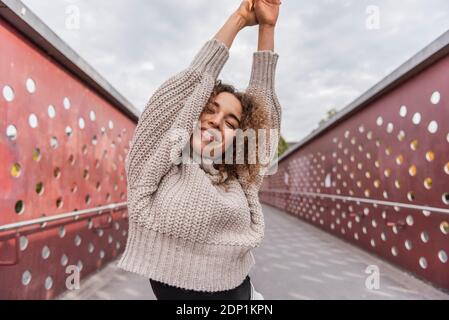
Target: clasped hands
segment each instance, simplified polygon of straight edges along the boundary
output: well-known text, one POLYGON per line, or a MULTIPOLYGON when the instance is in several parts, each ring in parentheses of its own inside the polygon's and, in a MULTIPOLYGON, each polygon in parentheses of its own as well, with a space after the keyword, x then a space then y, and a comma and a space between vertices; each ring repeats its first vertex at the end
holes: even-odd
POLYGON ((235 13, 241 17, 244 21, 244 26, 250 26, 259 25, 265 27, 274 27, 277 22, 279 14, 279 7, 281 4, 281 0, 243 0, 239 7, 235 13))

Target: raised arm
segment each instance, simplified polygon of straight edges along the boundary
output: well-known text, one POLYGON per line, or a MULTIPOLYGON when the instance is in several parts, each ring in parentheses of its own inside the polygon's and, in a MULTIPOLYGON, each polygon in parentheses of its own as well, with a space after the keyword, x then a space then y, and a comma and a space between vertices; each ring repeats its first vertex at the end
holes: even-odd
POLYGON ((229 50, 236 35, 243 28, 256 22, 254 10, 250 11, 253 5, 253 1, 245 0, 235 12, 228 18, 226 22, 214 37, 205 43, 187 67, 164 82, 151 96, 140 117, 133 137, 130 144, 130 149, 125 161, 125 167, 129 188, 142 188, 147 196, 156 190, 161 179, 170 169, 190 137, 202 111, 213 90, 217 78, 229 56, 229 50), (179 141, 178 133, 182 133, 182 137, 179 141))
MULTIPOLYGON (((277 98, 275 90, 275 75, 277 63, 279 56, 274 50, 274 40, 275 28, 279 13, 280 0, 256 0, 255 5, 255 10, 256 16, 259 22, 258 49, 253 55, 253 60, 250 80, 246 92, 253 96, 265 106, 270 120, 270 128, 275 130, 270 134, 265 148, 270 158, 272 161, 277 151, 278 142, 280 137, 281 115, 281 107, 277 98)), ((259 179, 256 188, 260 187, 261 179, 259 179)))
MULTIPOLYGON (((250 80, 246 92, 253 96, 265 106, 270 120, 270 128, 274 130, 275 134, 270 132, 269 137, 266 141, 265 150, 265 154, 271 162, 276 154, 278 143, 280 136, 281 108, 275 92, 275 71, 279 55, 274 52, 274 40, 275 26, 278 19, 280 0, 255 0, 255 7, 256 17, 259 23, 258 50, 253 53, 253 60, 250 80)), ((264 235, 265 225, 264 218, 258 194, 263 181, 265 172, 261 172, 263 173, 256 176, 256 181, 249 183, 246 176, 239 176, 239 181, 247 198, 254 230, 258 235, 264 235)))

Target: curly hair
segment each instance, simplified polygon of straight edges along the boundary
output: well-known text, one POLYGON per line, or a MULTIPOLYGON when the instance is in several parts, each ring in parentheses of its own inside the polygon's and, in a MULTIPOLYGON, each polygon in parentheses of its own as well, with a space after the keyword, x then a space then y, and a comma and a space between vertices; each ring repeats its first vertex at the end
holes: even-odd
MULTIPOLYGON (((239 139, 233 138, 233 151, 231 164, 225 163, 225 151, 221 156, 221 163, 215 163, 214 165, 221 175, 221 182, 225 179, 223 172, 227 173, 228 179, 235 179, 244 172, 247 172, 246 181, 250 183, 254 182, 260 170, 264 165, 260 162, 259 155, 260 144, 259 135, 256 133, 255 148, 249 149, 248 137, 244 134, 243 144, 237 145, 239 139), (243 163, 237 163, 236 159, 239 152, 239 157, 243 156, 243 163), (257 153, 254 155, 251 154, 252 159, 256 159, 255 163, 250 163, 250 153, 257 153), (243 149, 244 154, 240 154, 243 149)), ((217 95, 223 92, 227 92, 232 94, 240 101, 242 108, 242 115, 239 129, 244 132, 248 129, 252 129, 258 132, 258 129, 269 129, 269 120, 267 111, 263 104, 247 93, 238 91, 233 85, 222 83, 222 80, 217 80, 215 86, 207 104, 203 110, 204 112, 217 95)))

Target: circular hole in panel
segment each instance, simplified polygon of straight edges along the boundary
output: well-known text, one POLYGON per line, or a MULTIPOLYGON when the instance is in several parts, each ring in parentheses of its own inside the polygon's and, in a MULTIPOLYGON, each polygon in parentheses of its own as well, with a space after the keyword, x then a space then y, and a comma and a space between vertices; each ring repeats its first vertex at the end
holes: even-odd
POLYGON ((448 259, 447 253, 443 250, 440 250, 438 254, 438 256, 441 262, 443 263, 447 263, 448 259))
POLYGON ((65 132, 68 137, 72 136, 73 132, 73 129, 69 126, 68 125, 65 129, 65 132))
POLYGON ((441 99, 441 94, 437 91, 436 91, 432 93, 430 101, 431 101, 431 103, 435 105, 439 103, 441 99))
POLYGON ((29 93, 34 93, 36 90, 36 84, 34 80, 30 78, 29 77, 26 81, 26 88, 29 93))
POLYGON ((62 266, 66 266, 68 262, 68 258, 66 254, 63 254, 61 258, 60 262, 62 266))
POLYGON ((418 146, 418 140, 414 139, 416 140, 413 140, 410 144, 410 148, 415 151, 417 150, 418 146))
POLYGON ((442 199, 444 204, 449 205, 449 193, 447 192, 442 195, 442 199))
POLYGON ((49 275, 45 280, 45 281, 44 285, 46 290, 50 290, 52 288, 53 284, 53 280, 49 275))
POLYGON ((434 160, 435 159, 435 155, 433 151, 430 151, 426 152, 426 160, 430 162, 434 160))
POLYGON ((408 215, 406 219, 406 223, 410 226, 413 226, 414 222, 414 220, 412 216, 410 215, 408 215))
POLYGON ((71 192, 73 193, 77 191, 77 186, 75 182, 71 187, 71 192))
POLYGON ((61 171, 59 167, 55 167, 53 172, 54 176, 55 180, 56 179, 60 178, 61 174, 61 171))
POLYGON ((61 197, 56 200, 56 204, 57 208, 61 208, 63 205, 63 200, 61 197))
POLYGON ((34 114, 30 114, 29 119, 28 117, 28 122, 31 128, 37 128, 38 126, 38 119, 36 115, 34 114))
POLYGON ((64 226, 60 226, 58 230, 59 237, 62 238, 65 236, 66 232, 66 231, 64 226))
POLYGON ((11 176, 15 178, 18 178, 21 174, 22 170, 21 169, 21 165, 18 163, 14 163, 11 168, 11 176))
POLYGON ((443 234, 448 235, 449 233, 449 222, 445 221, 444 221, 440 223, 440 229, 443 234))
POLYGON ((110 119, 108 123, 109 129, 111 129, 112 130, 114 126, 112 119, 111 121, 110 119))
POLYGON ((78 235, 76 235, 74 242, 76 246, 79 246, 80 245, 82 240, 80 236, 78 235))
POLYGON ((429 236, 427 232, 423 231, 423 233, 422 231, 420 237, 423 242, 426 243, 429 241, 429 236))
POLYGON ((54 106, 53 105, 49 105, 48 108, 48 116, 53 119, 54 117, 55 119, 56 114, 56 110, 54 106))
POLYGON ((382 126, 383 122, 383 118, 380 116, 379 116, 376 121, 376 123, 378 126, 382 126))
POLYGON ((67 110, 69 110, 71 106, 71 102, 69 98, 65 97, 63 101, 64 108, 67 110))
POLYGON ((39 161, 41 160, 41 152, 39 148, 34 148, 32 155, 33 160, 38 162, 39 161))
POLYGON ((28 248, 28 242, 29 244, 28 238, 25 236, 21 236, 19 240, 20 245, 18 246, 20 246, 20 250, 22 251, 26 250, 27 246, 28 248))
POLYGON ((17 128, 13 125, 8 125, 7 129, 6 130, 6 135, 8 139, 12 141, 16 140, 17 136, 17 128))
POLYGON ((20 215, 24 213, 25 207, 24 202, 22 200, 18 200, 17 202, 16 200, 15 206, 15 210, 16 214, 20 215))
POLYGON ((8 102, 12 102, 14 100, 15 96, 14 91, 10 86, 7 85, 3 87, 3 95, 4 99, 8 102))
POLYGON ((89 177, 89 170, 88 169, 84 169, 83 173, 83 177, 84 179, 88 179, 89 177))
POLYGON ((449 163, 448 161, 445 165, 444 169, 445 173, 449 175, 449 163))
POLYGON ((85 127, 85 122, 83 118, 81 117, 80 116, 78 123, 78 124, 80 128, 80 129, 84 129, 85 127))
POLYGON ((48 259, 50 255, 50 253, 51 253, 49 248, 48 246, 44 246, 42 250, 41 255, 43 259, 48 259))
POLYGON ((434 120, 430 122, 428 126, 428 131, 433 134, 435 134, 437 132, 438 128, 438 123, 434 120))
POLYGON ((412 250, 412 242, 410 240, 406 240, 405 243, 405 248, 408 250, 412 250))
POLYGON ((427 262, 427 260, 423 257, 422 256, 419 260, 419 266, 420 264, 421 268, 426 269, 428 265, 427 262))
POLYGON ((407 114, 407 107, 404 105, 402 105, 400 109, 399 113, 401 117, 405 117, 407 114))
POLYGON ((69 159, 69 164, 73 166, 75 163, 75 156, 72 154, 70 155, 68 161, 69 159))
POLYGON ((96 120, 96 116, 95 112, 91 110, 89 114, 90 119, 91 121, 95 121, 96 120))
POLYGON ((424 185, 426 189, 431 189, 433 182, 434 181, 430 178, 426 178, 424 181, 424 185))
POLYGON ((31 282, 32 276, 30 271, 28 270, 26 270, 22 275, 22 284, 26 286, 27 285, 31 282))
POLYGON ((36 185, 35 190, 38 195, 42 195, 44 191, 44 186, 42 182, 38 182, 36 185))
POLYGON ((411 191, 407 193, 407 197, 409 201, 413 201, 415 200, 415 196, 413 192, 411 192, 411 191))
POLYGON ((391 122, 387 124, 387 128, 386 129, 388 133, 392 133, 394 129, 394 127, 393 122, 392 124, 391 122))
POLYGON ((396 247, 394 245, 391 249, 391 252, 393 256, 397 256, 398 255, 398 251, 396 247))
POLYGON ((53 136, 50 140, 50 145, 52 149, 56 149, 58 146, 58 142, 57 138, 53 136))
POLYGON ((412 120, 413 124, 418 125, 421 121, 421 114, 418 112, 414 114, 412 118, 412 120))
POLYGON ((416 176, 417 172, 417 169, 415 165, 413 165, 409 167, 409 172, 410 176, 416 176))

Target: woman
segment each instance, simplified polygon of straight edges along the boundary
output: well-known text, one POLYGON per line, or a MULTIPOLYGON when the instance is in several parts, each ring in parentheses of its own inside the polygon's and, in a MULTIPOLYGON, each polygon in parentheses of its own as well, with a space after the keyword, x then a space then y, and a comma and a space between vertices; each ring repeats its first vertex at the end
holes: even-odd
POLYGON ((251 249, 259 246, 263 239, 265 226, 258 194, 268 162, 276 153, 280 127, 281 109, 273 87, 278 56, 274 51, 274 31, 279 12, 280 0, 245 0, 229 18, 213 39, 207 41, 196 55, 188 67, 163 83, 151 97, 139 119, 125 163, 128 186, 129 231, 126 248, 118 264, 119 268, 148 277, 157 299, 264 299, 254 289, 249 277, 249 271, 255 262, 251 249), (245 27, 259 24, 259 37, 258 50, 254 52, 250 82, 245 92, 239 92, 231 85, 222 84, 217 78, 229 56, 229 50, 238 32, 245 27), (256 135, 255 148, 242 152, 240 147, 253 146, 248 135, 239 140, 239 133, 253 130, 263 131, 261 136, 256 135), (227 152, 235 145, 238 151, 227 152))

